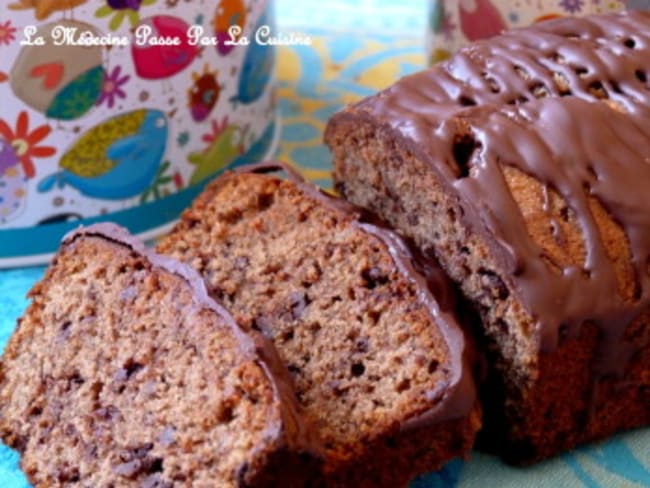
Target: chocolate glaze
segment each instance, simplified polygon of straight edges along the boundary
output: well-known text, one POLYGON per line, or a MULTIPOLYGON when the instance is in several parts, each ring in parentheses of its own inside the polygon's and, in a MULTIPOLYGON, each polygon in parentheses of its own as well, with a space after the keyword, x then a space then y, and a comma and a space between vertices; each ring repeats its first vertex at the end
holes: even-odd
MULTIPOLYGON (((86 237, 93 237, 103 239, 127 248, 150 263, 154 267, 158 268, 182 278, 191 287, 193 299, 200 308, 213 310, 234 333, 241 347, 241 351, 246 358, 255 362, 261 367, 272 384, 275 396, 279 403, 282 418, 268 433, 270 439, 285 436, 291 448, 297 448, 318 458, 322 457, 322 451, 315 431, 308 426, 303 419, 300 406, 297 401, 290 376, 271 342, 260 334, 250 334, 243 331, 228 311, 209 296, 203 279, 193 268, 173 258, 158 254, 146 248, 142 242, 130 234, 126 229, 111 223, 101 223, 85 227, 81 227, 68 233, 62 240, 62 247, 69 246, 79 239, 86 237)), ((258 446, 259 450, 264 446, 258 446)))
POLYGON ((476 390, 464 335, 453 315, 456 302, 447 277, 439 266, 432 260, 423 258, 417 251, 411 250, 401 237, 379 222, 378 218, 342 199, 329 195, 317 186, 307 181, 294 169, 283 162, 275 161, 268 161, 236 168, 235 173, 263 173, 284 171, 288 180, 297 187, 307 196, 350 219, 353 227, 380 240, 385 246, 401 274, 407 278, 416 288, 419 301, 425 306, 441 333, 448 349, 448 364, 449 376, 447 382, 439 384, 435 390, 426 393, 428 401, 435 402, 434 407, 406 420, 399 427, 404 431, 430 426, 441 422, 467 416, 476 402, 476 390))
POLYGON ((430 167, 452 195, 460 201, 470 228, 492 242, 496 261, 507 271, 506 281, 538 324, 540 350, 549 351, 557 347, 560 327, 565 324, 574 335, 584 322, 594 322, 601 331, 600 351, 595 356, 594 371, 597 376, 621 376, 631 355, 642 346, 625 342, 624 333, 631 321, 650 306, 649 265, 650 254, 650 23, 650 13, 637 12, 579 18, 565 18, 506 33, 501 36, 464 48, 444 64, 406 78, 334 117, 328 132, 340 120, 364 120, 374 125, 430 167), (544 264, 544 251, 529 237, 523 217, 504 179, 501 165, 512 165, 558 193, 576 214, 587 254, 584 266, 566 266, 557 273, 544 264), (627 235, 638 292, 632 302, 619 296, 616 276, 589 206, 590 197, 598 200, 627 235), (469 159, 469 175, 463 175, 455 161, 454 145, 461 136, 469 136, 476 148, 469 159), (557 83, 558 72, 565 81, 557 83))
POLYGON ((436 115, 449 115, 472 106, 491 104, 498 105, 521 104, 542 96, 541 89, 551 96, 573 96, 594 101, 596 88, 604 90, 609 98, 626 106, 631 102, 650 105, 650 70, 648 62, 650 43, 650 13, 637 11, 628 13, 586 17, 569 17, 509 31, 500 36, 476 43, 462 49, 449 60, 430 69, 404 78, 378 95, 359 102, 355 107, 375 113, 384 105, 389 106, 397 104, 416 113, 431 110, 434 103, 436 115), (568 87, 558 81, 557 73, 561 75, 568 87))

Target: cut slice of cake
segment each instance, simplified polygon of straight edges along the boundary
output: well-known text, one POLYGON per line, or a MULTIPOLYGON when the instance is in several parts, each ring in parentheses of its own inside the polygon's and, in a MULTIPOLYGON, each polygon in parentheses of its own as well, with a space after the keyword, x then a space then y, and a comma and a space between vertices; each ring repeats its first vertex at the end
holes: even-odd
POLYGON ((0 434, 5 443, 22 453, 21 466, 31 483, 38 487, 70 485, 127 487, 216 486, 224 487, 301 486, 318 466, 314 438, 302 420, 288 376, 268 340, 242 332, 227 311, 208 297, 203 282, 194 270, 170 258, 153 255, 118 226, 101 224, 76 231, 67 237, 43 280, 30 291, 32 302, 10 340, 0 364, 0 434))
POLYGON ((530 462, 620 430, 650 423, 650 169, 650 13, 641 12, 557 20, 518 30, 464 48, 446 62, 411 76, 333 116, 324 136, 333 153, 335 185, 347 199, 378 214, 415 243, 425 255, 433 255, 481 312, 492 370, 485 400, 485 440, 512 461, 530 462))
POLYGON ((419 262, 395 234, 364 219, 357 208, 325 194, 286 167, 271 163, 228 173, 211 183, 183 215, 180 223, 161 243, 158 249, 194 266, 205 278, 210 295, 223 301, 242 325, 270 337, 292 375, 301 405, 310 421, 316 426, 326 448, 326 486, 402 486, 417 473, 434 470, 450 459, 468 453, 481 420, 463 334, 454 317, 446 282, 431 263, 419 262), (260 173, 284 169, 291 181, 260 173))

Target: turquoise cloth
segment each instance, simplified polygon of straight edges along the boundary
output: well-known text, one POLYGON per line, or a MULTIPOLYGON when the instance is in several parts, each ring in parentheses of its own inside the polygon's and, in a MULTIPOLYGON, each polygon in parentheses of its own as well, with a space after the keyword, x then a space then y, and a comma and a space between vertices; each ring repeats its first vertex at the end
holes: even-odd
MULTIPOLYGON (((321 142, 322 132, 326 119, 344 104, 373 92, 400 77, 421 68, 423 64, 428 2, 421 0, 410 2, 395 2, 391 0, 326 0, 319 2, 296 2, 292 0, 277 0, 278 30, 283 33, 303 33, 313 37, 313 46, 291 46, 280 49, 278 71, 279 101, 284 123, 282 139, 278 153, 301 168, 306 175, 325 186, 329 186, 329 155, 321 142)), ((412 483, 412 488, 483 487, 513 487, 531 486, 543 488, 569 487, 573 488, 650 487, 650 429, 641 429, 611 438, 603 443, 586 446, 535 466, 523 469, 508 466, 493 457, 475 451, 467 462, 453 460, 440 472, 422 476, 412 483)), ((26 293, 43 274, 43 267, 0 271, 0 349, 2 349, 27 303, 26 293)), ((18 455, 0 444, 0 488, 23 488, 29 486, 18 466, 18 455)))

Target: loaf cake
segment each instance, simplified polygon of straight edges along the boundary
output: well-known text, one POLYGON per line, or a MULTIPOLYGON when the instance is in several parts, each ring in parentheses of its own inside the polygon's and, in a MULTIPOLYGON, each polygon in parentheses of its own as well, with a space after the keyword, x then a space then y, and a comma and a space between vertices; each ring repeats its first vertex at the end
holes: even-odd
POLYGON ((257 330, 271 339, 294 379, 298 399, 309 421, 316 426, 325 449, 325 486, 402 487, 414 474, 438 469, 446 460, 468 453, 481 420, 464 336, 453 315, 454 302, 443 278, 432 264, 418 261, 398 236, 375 224, 350 205, 323 193, 288 167, 269 162, 228 173, 209 185, 157 249, 194 266, 204 276, 210 295, 222 301, 244 327, 257 330), (263 173, 284 169, 290 180, 263 173))
POLYGON ((373 211, 414 242, 424 255, 434 256, 481 313, 483 336, 491 368, 484 398, 484 432, 480 444, 500 451, 507 460, 518 463, 535 461, 576 445, 650 422, 650 129, 650 14, 640 12, 555 20, 511 32, 463 48, 448 61, 402 79, 394 85, 339 112, 329 122, 324 137, 332 152, 336 187, 349 201, 373 211))
POLYGON ((318 450, 312 434, 303 420, 287 373, 267 339, 245 334, 222 307, 209 298, 198 274, 181 263, 149 253, 122 229, 106 223, 79 230, 67 237, 43 280, 30 291, 32 302, 10 340, 0 364, 0 434, 4 442, 22 453, 21 466, 31 483, 37 487, 66 486, 126 487, 217 486, 222 487, 303 486, 313 470, 318 469, 318 450))

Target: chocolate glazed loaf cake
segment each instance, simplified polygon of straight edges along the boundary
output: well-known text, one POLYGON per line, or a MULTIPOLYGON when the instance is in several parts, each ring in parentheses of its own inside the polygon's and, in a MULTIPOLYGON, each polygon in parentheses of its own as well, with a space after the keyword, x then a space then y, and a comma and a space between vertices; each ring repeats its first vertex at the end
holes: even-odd
POLYGON ((319 465, 311 433, 302 421, 288 375, 268 341, 245 334, 225 310, 208 297, 202 280, 194 270, 174 260, 149 253, 122 229, 105 223, 76 231, 67 237, 44 279, 29 292, 33 300, 9 342, 0 365, 0 434, 4 442, 22 452, 21 468, 34 486, 155 487, 190 486, 214 487, 303 486, 306 479, 319 465))
POLYGON ((650 14, 644 13, 625 14, 562 19, 519 30, 464 48, 447 62, 403 79, 384 91, 342 111, 331 119, 324 136, 333 153, 337 187, 348 200, 374 211, 415 242, 425 254, 434 255, 480 311, 492 369, 485 395, 485 441, 512 462, 531 462, 584 442, 610 435, 619 430, 650 423, 650 105, 650 14))
POLYGON ((160 243, 159 250, 193 265, 205 277, 210 294, 224 302, 243 326, 259 330, 272 340, 293 377, 301 406, 311 422, 317 426, 326 449, 325 486, 402 487, 414 474, 435 470, 449 459, 467 454, 480 424, 480 414, 463 334, 451 312, 452 302, 439 271, 428 263, 422 269, 398 236, 361 218, 359 211, 347 203, 326 195, 285 166, 291 181, 259 173, 283 168, 274 163, 231 172, 210 184, 185 213, 174 231, 160 243))

